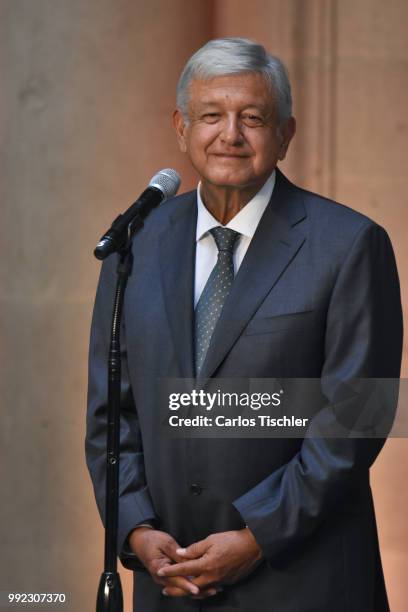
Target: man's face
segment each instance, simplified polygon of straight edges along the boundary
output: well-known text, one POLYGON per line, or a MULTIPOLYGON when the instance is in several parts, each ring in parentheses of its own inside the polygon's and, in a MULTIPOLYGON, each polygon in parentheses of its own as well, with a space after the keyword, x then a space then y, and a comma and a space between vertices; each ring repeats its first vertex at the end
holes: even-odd
POLYGON ((278 160, 284 159, 287 148, 295 130, 295 123, 293 118, 278 129, 276 106, 269 87, 262 76, 256 73, 220 76, 209 80, 194 80, 190 85, 189 93, 188 122, 185 122, 180 110, 175 110, 174 122, 181 150, 187 153, 193 165, 201 177, 203 184, 207 182, 214 186, 236 188, 240 189, 261 187, 275 167, 278 160))

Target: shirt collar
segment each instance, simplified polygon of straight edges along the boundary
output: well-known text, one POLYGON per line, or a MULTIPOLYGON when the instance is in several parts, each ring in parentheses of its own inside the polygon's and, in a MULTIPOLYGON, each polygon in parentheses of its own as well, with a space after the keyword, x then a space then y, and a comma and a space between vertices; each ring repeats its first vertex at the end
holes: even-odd
MULTIPOLYGON (((249 238, 252 239, 261 218, 272 195, 276 178, 275 168, 270 176, 258 192, 230 221, 225 227, 232 229, 249 238)), ((198 212, 197 216, 196 237, 197 242, 203 238, 212 228, 223 225, 208 211, 201 198, 200 191, 201 182, 199 183, 197 189, 197 206, 198 212)))

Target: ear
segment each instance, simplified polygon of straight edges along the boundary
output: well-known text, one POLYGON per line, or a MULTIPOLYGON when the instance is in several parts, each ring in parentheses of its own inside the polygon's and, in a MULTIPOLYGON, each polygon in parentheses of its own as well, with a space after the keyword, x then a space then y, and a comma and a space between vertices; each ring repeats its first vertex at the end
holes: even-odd
POLYGON ((290 143, 296 132, 296 121, 294 117, 290 117, 279 129, 280 131, 282 140, 279 152, 278 159, 281 161, 285 159, 288 148, 290 143))
POLYGON ((187 127, 183 116, 180 110, 177 108, 173 114, 173 125, 176 132, 178 143, 181 151, 184 153, 187 151, 186 138, 186 129, 187 127))

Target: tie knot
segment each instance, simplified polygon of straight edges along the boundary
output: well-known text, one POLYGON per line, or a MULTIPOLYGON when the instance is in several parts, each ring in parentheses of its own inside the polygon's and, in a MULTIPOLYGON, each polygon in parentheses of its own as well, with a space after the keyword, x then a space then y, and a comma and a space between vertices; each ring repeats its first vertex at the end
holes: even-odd
POLYGON ((229 228, 219 226, 210 230, 210 232, 214 238, 215 242, 219 251, 226 251, 232 253, 234 248, 235 242, 241 234, 229 228))

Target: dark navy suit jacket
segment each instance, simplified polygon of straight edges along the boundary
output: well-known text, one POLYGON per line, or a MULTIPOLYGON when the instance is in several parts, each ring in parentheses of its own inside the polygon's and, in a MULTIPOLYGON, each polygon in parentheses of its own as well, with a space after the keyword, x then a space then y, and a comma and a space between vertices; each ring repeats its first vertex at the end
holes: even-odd
MULTIPOLYGON (((243 528, 247 523, 263 550, 264 560, 250 576, 201 603, 186 599, 165 598, 146 572, 135 572, 135 611, 146 612, 199 609, 292 612, 386 612, 388 607, 383 578, 368 471, 385 441, 381 439, 334 438, 278 439, 173 439, 162 435, 157 399, 158 378, 194 377, 193 348, 193 298, 196 216, 196 194, 191 192, 172 199, 154 211, 133 241, 134 265, 125 300, 122 352, 123 362, 119 528, 118 551, 122 550, 127 535, 138 523, 151 519, 184 546, 213 533, 243 528)), ((278 170, 275 189, 240 268, 213 335, 202 372, 202 377, 319 378, 327 401, 334 401, 338 390, 353 377, 399 377, 402 331, 399 283, 392 248, 386 232, 370 219, 344 206, 294 186, 278 170)), ((99 510, 104 516, 106 410, 107 396, 106 367, 115 279, 116 256, 110 256, 103 264, 96 299, 91 332, 86 453, 99 510)), ((317 409, 312 425, 324 433, 326 415, 324 407, 317 409)))

